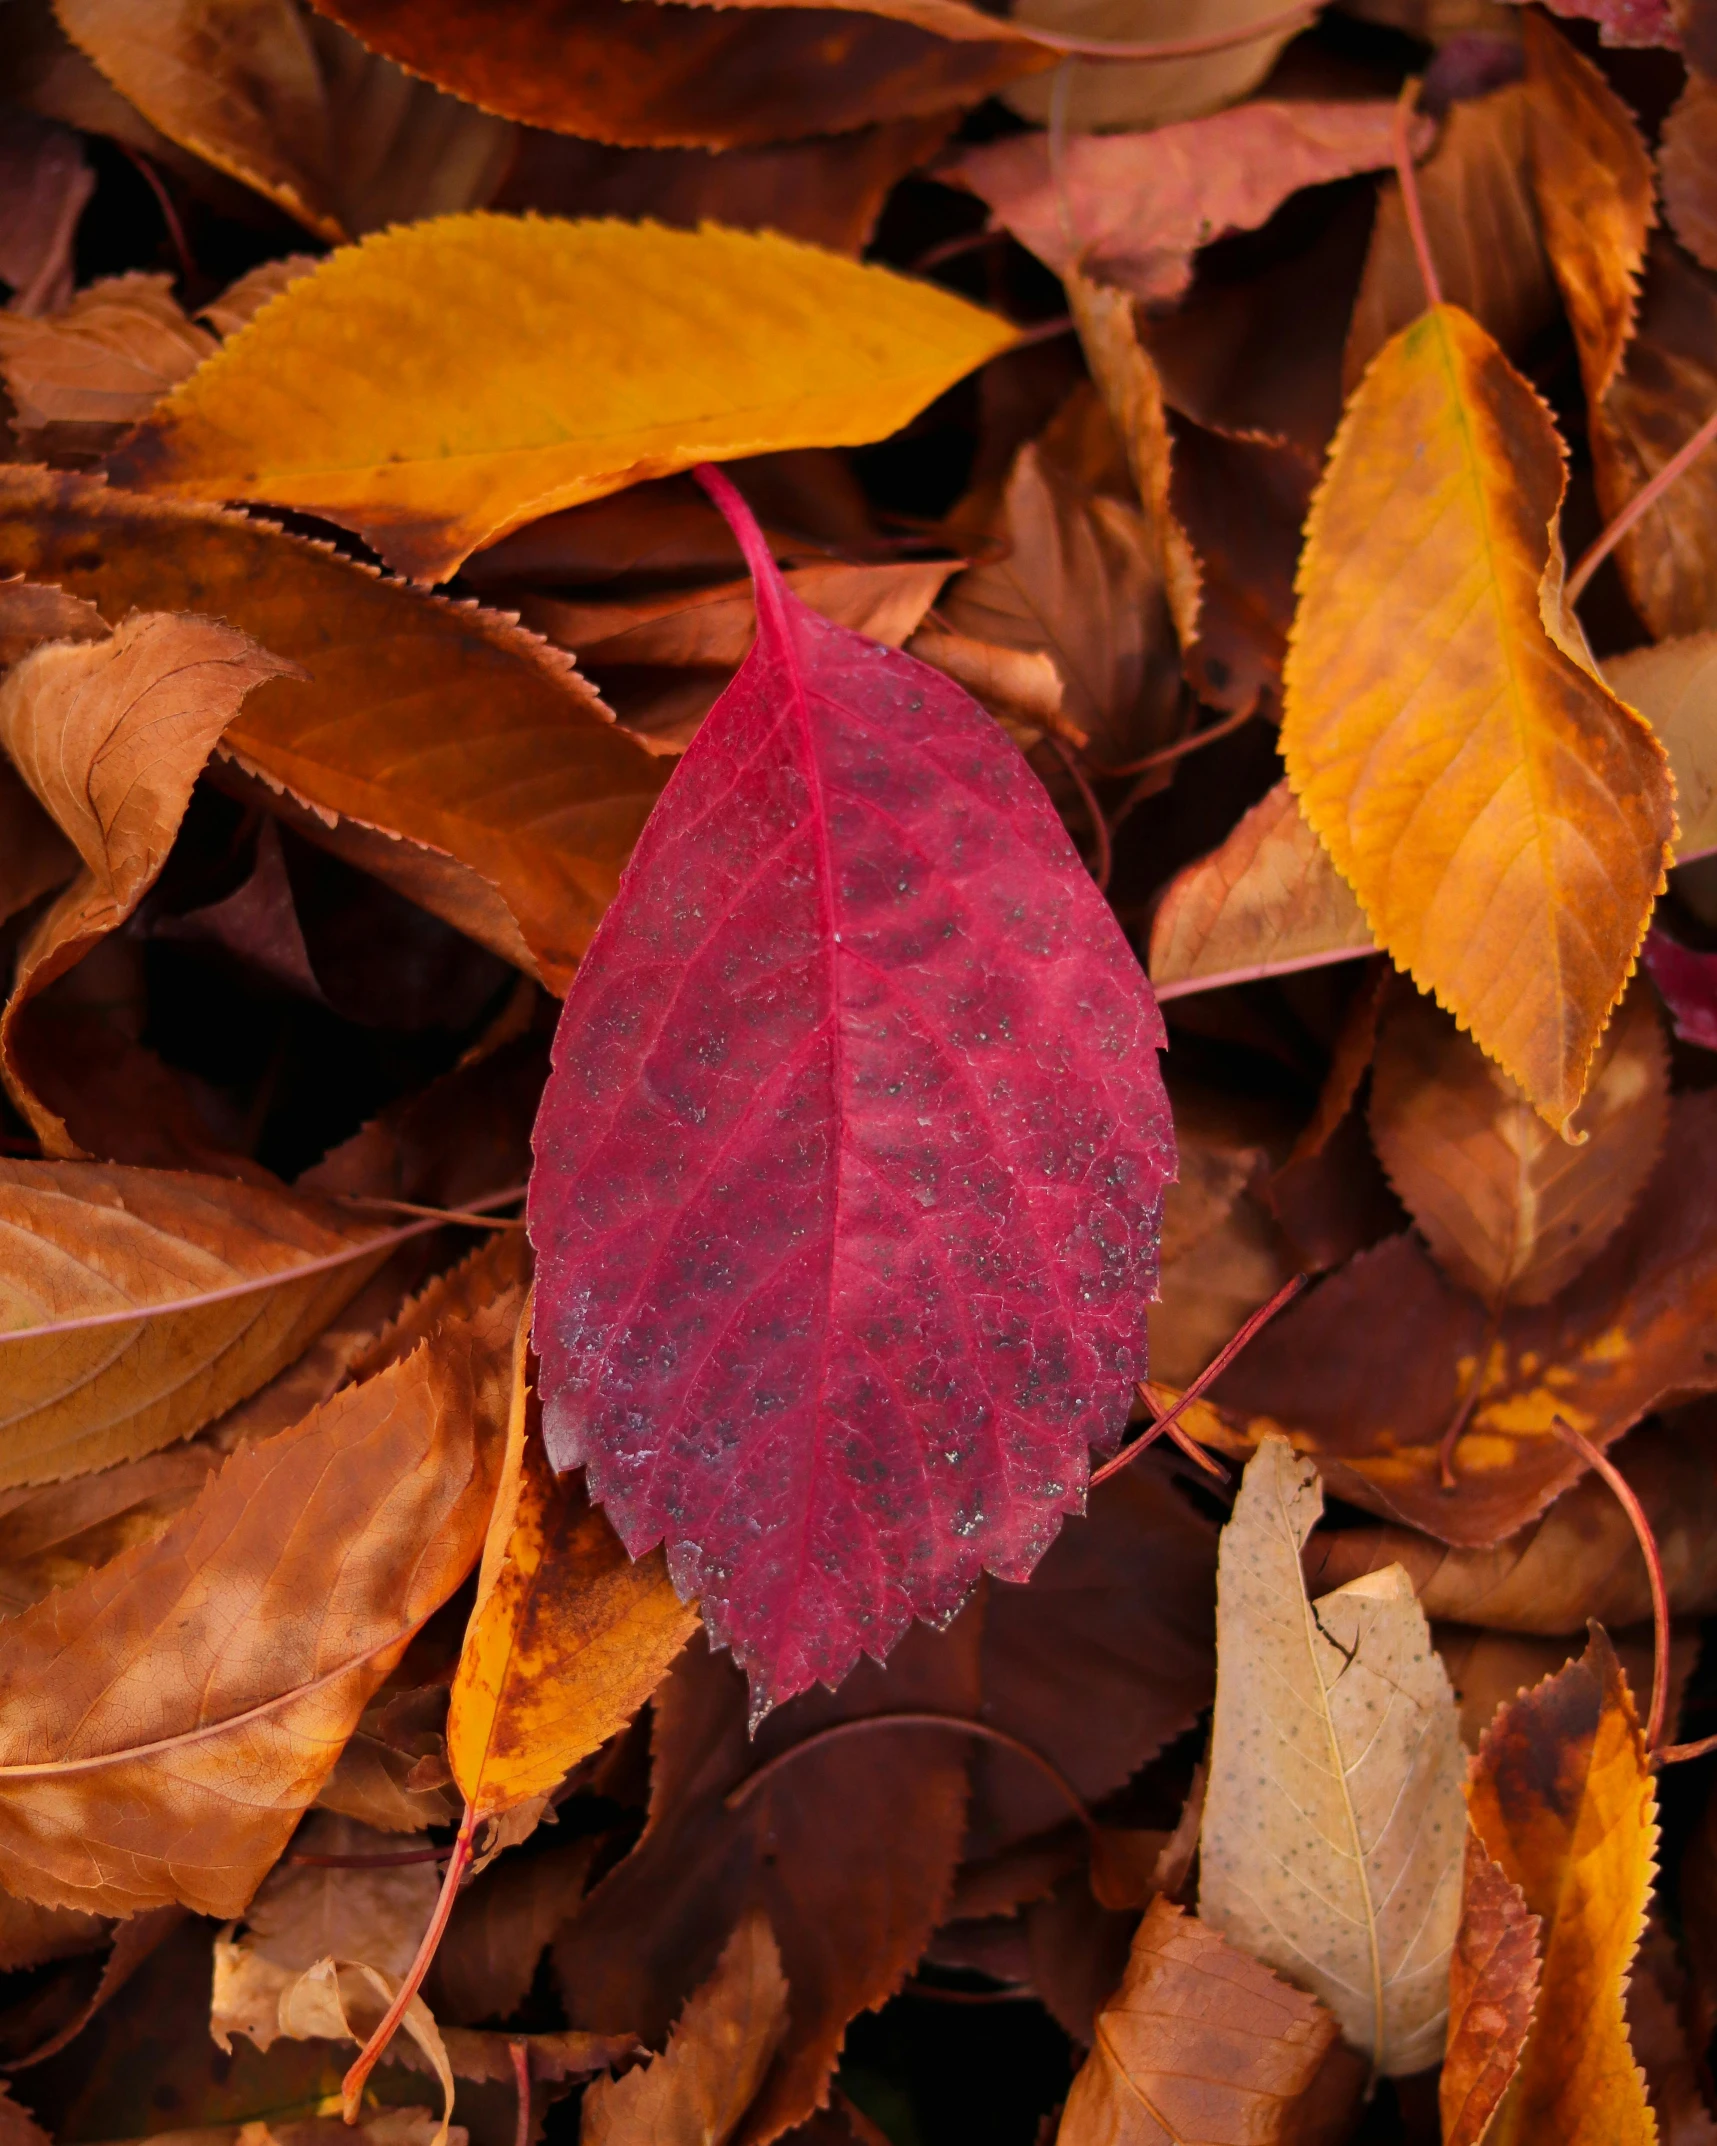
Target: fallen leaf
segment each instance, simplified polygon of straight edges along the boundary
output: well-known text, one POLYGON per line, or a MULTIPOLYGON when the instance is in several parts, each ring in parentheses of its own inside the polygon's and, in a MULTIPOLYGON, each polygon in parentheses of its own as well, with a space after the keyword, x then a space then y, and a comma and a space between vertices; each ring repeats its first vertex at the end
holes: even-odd
POLYGON ((896 430, 936 395, 1014 340, 1007 324, 942 291, 770 234, 471 215, 395 229, 337 253, 283 294, 155 411, 107 465, 116 482, 184 499, 256 499, 313 513, 356 530, 391 564, 426 582, 447 578, 473 550, 538 516, 707 459, 874 439, 896 430), (397 351, 387 377, 348 370, 354 331, 368 351, 397 351), (338 373, 345 384, 331 401, 324 383, 338 373))
POLYGON ((414 1832, 435 1825, 457 1824, 461 1801, 453 1791, 443 1732, 448 1698, 446 1684, 431 1684, 400 1691, 384 1685, 367 1706, 317 1795, 316 1804, 384 1832, 414 1832), (426 1761, 437 1785, 419 1787, 426 1761))
POLYGON ((1671 1016, 1677 1037, 1702 1049, 1717 1049, 1717 957, 1683 946, 1656 927, 1648 935, 1641 961, 1671 1016))
POLYGON ((1214 1931, 1265 1964, 1291 1970, 1334 2011, 1346 2039, 1386 2076, 1409 2074, 1434 2061, 1442 2047, 1448 2000, 1448 1963, 1460 1915, 1461 1763, 1454 1700, 1405 1572, 1393 1567, 1309 1602, 1301 1576, 1300 1550, 1323 1506, 1315 1468, 1272 1435, 1250 1461, 1218 1554, 1218 1671, 1208 1787, 1200 1843, 1200 1916, 1214 1931))
POLYGON ((1244 815, 1219 849, 1179 873, 1163 894, 1152 925, 1148 966, 1157 996, 1162 1000, 1355 958, 1377 950, 1363 911, 1299 806, 1288 783, 1282 781, 1244 815))
POLYGON ((454 1590, 476 1559, 493 1489, 517 1296, 494 1270, 492 1304, 475 1316, 455 1317, 406 1361, 335 1397, 294 1429, 240 1451, 153 1543, 134 1549, 8 1622, 0 1761, 0 1874, 9 1889, 44 1902, 124 1915, 180 1899, 203 1914, 236 1915, 274 1862, 375 1689, 426 1617, 454 1590), (169 1631, 176 1677, 165 1683, 149 1635, 169 1631))
POLYGON ((908 653, 943 673, 993 714, 1022 747, 1037 741, 1026 733, 1048 731, 1081 749, 1089 740, 1064 716, 1065 684, 1054 659, 1046 650, 1020 650, 927 625, 905 643, 908 653))
POLYGON ((71 298, 73 289, 72 245, 81 216, 97 184, 76 134, 13 105, 0 123, 0 271, 0 279, 13 287, 8 312, 25 316, 59 312, 71 298))
POLYGON ((1691 2047, 1686 1971, 1658 1910, 1648 1914, 1646 1929, 1627 1984, 1626 1999, 1629 2042, 1645 2076, 1646 2092, 1664 2146, 1717 2146, 1717 2125, 1705 2103, 1700 2065, 1691 2047))
POLYGON ((1341 2073, 1350 2110, 1364 2083, 1357 2066, 1343 2066, 1336 2020, 1316 1999, 1289 1985, 1199 1920, 1159 1896, 1151 1905, 1133 1941, 1124 1982, 1096 2019, 1096 2042, 1075 2080, 1056 2137, 1058 2146, 1162 2146, 1196 2137, 1203 2146, 1264 2146, 1311 2137, 1304 2121, 1323 2072, 1341 2073))
POLYGON ((627 2026, 659 2046, 684 1998, 708 1975, 734 1926, 754 1907, 768 1916, 792 1994, 788 2036, 739 2135, 739 2146, 765 2146, 820 2105, 849 2020, 897 1990, 942 1918, 964 1830, 968 1737, 911 1724, 852 1734, 786 1760, 778 1777, 741 1796, 747 1777, 821 1731, 877 1713, 921 1709, 970 1719, 979 1702, 979 1615, 969 1608, 944 1635, 910 1632, 885 1670, 862 1663, 834 1698, 824 1692, 791 1701, 748 1736, 744 1678, 695 1636, 655 1698, 650 1818, 640 1845, 593 1890, 554 1947, 557 1977, 573 2024, 604 2032, 627 2026))
POLYGON ((1664 123, 1659 150, 1658 169, 1666 216, 1679 242, 1706 268, 1717 268, 1717 167, 1711 152, 1711 133, 1717 117, 1717 87, 1707 75, 1693 71, 1679 101, 1664 123))
POLYGON ((226 1455, 212 1439, 199 1439, 83 1475, 67 1483, 15 1489, 0 1495, 0 1614, 11 1615, 83 1576, 135 1544, 150 1542, 195 1496, 226 1455))
POLYGON ((1484 1549, 1519 1531, 1582 1475, 1583 1463, 1553 1431, 1558 1415, 1602 1448, 1669 1398, 1710 1391, 1717 1372, 1705 1342, 1706 1301, 1717 1267, 1705 1189, 1717 1164, 1717 1117, 1699 1094, 1674 1101, 1664 1158, 1629 1219, 1597 1259, 1548 1305, 1508 1311, 1486 1347, 1487 1313, 1475 1298, 1447 1283, 1414 1237, 1395 1237, 1356 1258, 1274 1319, 1213 1388, 1214 1411, 1188 1410, 1189 1429, 1221 1450, 1243 1452, 1265 1431, 1283 1431, 1316 1460, 1330 1488, 1353 1503, 1461 1547, 1484 1549), (1476 1373, 1482 1384, 1454 1456, 1455 1491, 1440 1488, 1439 1449, 1476 1373))
MULTIPOLYGON (((1235 104, 1263 79, 1297 26, 1282 24, 1276 0, 1030 0, 1013 15, 1016 22, 1087 39, 1174 41, 1242 30, 1252 22, 1271 24, 1259 37, 1191 57, 1130 63, 1125 60, 1068 60, 1061 95, 1065 126, 1076 133, 1159 127, 1235 104)), ((1006 92, 1006 100, 1018 113, 1042 125, 1050 119, 1050 82, 1028 79, 1006 92)))
POLYGON ((779 1951, 765 1915, 754 1909, 733 1933, 710 1979, 690 1998, 662 2055, 619 2080, 597 2080, 585 2096, 580 2146, 726 2146, 751 2103, 787 2030, 788 1985, 783 1976, 779 1951))
POLYGON ((1658 1163, 1668 1121, 1668 1054, 1656 1008, 1648 991, 1631 990, 1597 1046, 1588 1086, 1570 1126, 1579 1145, 1551 1130, 1522 1091, 1427 998, 1400 994, 1380 1026, 1368 1114, 1372 1138, 1389 1179, 1445 1272, 1489 1304, 1544 1304, 1586 1267, 1624 1222, 1658 1163))
POLYGON ((1480 2146, 1497 2105, 1515 2074, 1534 2012, 1540 1975, 1540 1919, 1528 1909, 1521 1891, 1468 1831, 1460 1924, 1450 1963, 1450 2005, 1447 2043, 1438 2090, 1443 2146, 1480 2146))
POLYGON ((64 1120, 34 1095, 19 1018, 32 997, 82 959, 96 942, 128 919, 163 867, 202 765, 249 691, 266 680, 299 676, 298 668, 213 618, 155 613, 126 618, 107 641, 50 642, 15 664, 0 683, 0 740, 17 770, 82 858, 85 870, 39 920, 23 946, 0 1026, 0 1073, 15 1104, 51 1155, 78 1152, 64 1120))
POLYGON ((99 1918, 74 1909, 47 1907, 0 1892, 0 1969, 8 1971, 103 1949, 109 1941, 109 1925, 99 1918))
POLYGON ((120 431, 144 417, 169 389, 185 378, 217 347, 216 339, 187 318, 171 295, 170 276, 133 273, 96 280, 55 313, 27 319, 0 313, 0 369, 15 410, 14 424, 27 433, 55 427, 54 444, 72 443, 98 452, 114 443, 120 431))
POLYGON ((1295 1269, 1290 1250, 1266 1205, 1253 1191, 1269 1171, 1266 1149, 1234 1140, 1232 1123, 1204 1129, 1190 1123, 1183 1109, 1178 1127, 1179 1177, 1165 1192, 1157 1303, 1149 1311, 1150 1359, 1156 1379, 1183 1385, 1200 1372, 1243 1321, 1289 1279, 1295 1269))
POLYGON ((520 1391, 514 1402, 506 1473, 484 1557, 477 1601, 453 1685, 447 1725, 448 1750, 455 1781, 477 1819, 493 1819, 556 1787, 571 1767, 622 1728, 652 1695, 697 1624, 697 1609, 678 1600, 659 1550, 634 1563, 578 1483, 554 1475, 520 1391))
MULTIPOLYGON (((1616 1630, 1650 1621, 1652 1605, 1645 1564, 1627 1515, 1606 1482, 1589 1472, 1557 1499, 1540 1518, 1493 1548, 1452 1549, 1423 1534, 1400 1527, 1361 1527, 1313 1534, 1306 1547, 1307 1588, 1320 1592, 1393 1563, 1405 1568, 1427 1617, 1495 1630, 1544 1634, 1579 1634, 1591 1617, 1616 1630)), ((1717 1528, 1717 1496, 1704 1424, 1683 1419, 1667 1424, 1648 1422, 1632 1432, 1616 1452, 1617 1465, 1640 1499, 1659 1546, 1672 1614, 1696 1618, 1717 1609, 1717 1564, 1707 1546, 1717 1528)))
MULTIPOLYGON (((1585 1634, 1554 1637, 1503 1632, 1440 1622, 1432 1626, 1433 1641, 1456 1692, 1462 1741, 1469 1752, 1477 1752, 1499 1708, 1567 1666, 1581 1651, 1585 1634)), ((1666 1734, 1677 1733, 1683 1698, 1697 1658, 1698 1638, 1692 1629, 1671 1629, 1666 1734)), ((1631 1685, 1648 1688, 1654 1673, 1655 1655, 1653 1627, 1648 1623, 1615 1633, 1613 1646, 1631 1685)))
POLYGON ((223 340, 247 325, 264 305, 318 266, 318 257, 304 252, 266 261, 242 275, 199 309, 198 318, 206 322, 223 340))
POLYGON ((600 1842, 591 1835, 526 1857, 503 1856, 460 1894, 425 1986, 437 2019, 463 2022, 510 2018, 525 2001, 544 1952, 560 1927, 577 1913, 600 1842))
POLYGON ((825 623, 787 593, 748 513, 729 502, 761 595, 757 648, 687 754, 564 1014, 536 1138, 529 1225, 539 1258, 537 1318, 545 1440, 558 1467, 580 1464, 635 1557, 667 1538, 669 1572, 749 1671, 760 1710, 889 1649, 914 1615, 946 1619, 983 1570, 1023 1579, 1080 1498, 1087 1444, 1114 1436, 1138 1371, 1161 1190, 1174 1165, 1154 1052, 1163 1034, 1144 979, 1028 769, 976 708, 934 672, 825 623), (971 1170, 905 1119, 957 1094, 990 1159, 971 1170), (791 965, 792 990, 734 999, 735 964, 757 979, 791 965), (897 1331, 937 1359, 900 1381, 888 1357, 897 1331), (708 1335, 756 1334, 730 1367, 711 1365, 708 1335), (1010 968, 974 979, 972 948, 1006 944, 1010 968), (958 875, 930 868, 958 828, 958 875), (696 1248, 712 1228, 731 1249, 712 1262, 696 1248), (978 1325, 962 1301, 980 1279, 986 1308, 978 1325), (632 1430, 642 1407, 654 1425, 647 1453, 632 1430), (725 842, 712 851, 704 825, 719 810, 725 842), (1070 1141, 1083 1152, 1076 1183, 1065 1176, 1070 1141))
POLYGON ((1648 719, 1667 752, 1676 785, 1677 863, 1685 863, 1717 851, 1717 668, 1717 634, 1697 634, 1642 647, 1604 660, 1603 670, 1613 690, 1648 719))
POLYGON ((1285 668, 1282 750, 1297 797, 1393 959, 1450 1009, 1559 1130, 1578 1104, 1596 1042, 1632 968, 1674 838, 1673 785, 1650 727, 1607 690, 1562 611, 1556 515, 1564 486, 1563 451, 1545 406, 1469 316, 1444 304, 1398 335, 1374 361, 1348 411, 1311 513, 1299 581, 1301 600, 1285 668))
POLYGON ((9 2086, 0 2087, 0 2138, 6 2146, 52 2146, 49 2137, 12 2098, 9 2086))
POLYGON ((1679 46, 1680 38, 1670 0, 1555 0, 1550 12, 1569 19, 1596 22, 1601 44, 1620 47, 1679 46))
POLYGON ((5 1326, 16 1330, 191 1298, 274 1275, 276 1284, 174 1312, 33 1339, 0 1338, 5 1355, 5 1484, 52 1481, 138 1457, 192 1434, 259 1387, 302 1351, 379 1266, 386 1249, 361 1253, 376 1223, 320 1200, 221 1179, 93 1164, 2 1159, 0 1165, 1 1265, 5 1326), (358 1256, 298 1279, 304 1264, 348 1252, 358 1256))
MULTIPOLYGON (((1540 228, 1529 163, 1529 93, 1522 83, 1512 83, 1449 108, 1435 149, 1416 174, 1427 237, 1443 297, 1476 320, 1514 364, 1524 364, 1535 338, 1556 319, 1556 289, 1540 228)), ((1362 281, 1354 305, 1343 361, 1343 384, 1350 394, 1381 349, 1425 310, 1425 291, 1396 178, 1383 183, 1362 281)))
POLYGON ((94 601, 111 620, 134 608, 179 612, 203 605, 311 672, 310 680, 268 682, 252 693, 225 735, 224 748, 271 785, 286 818, 289 796, 307 801, 307 825, 450 922, 534 965, 551 988, 564 990, 664 778, 664 770, 617 728, 565 658, 494 612, 423 596, 317 546, 241 516, 124 495, 87 478, 0 467, 0 564, 94 601), (448 859, 485 878, 509 931, 488 929, 448 859))
MULTIPOLYGON (((397 1978, 410 1964, 440 1888, 435 1866, 431 1861, 375 1868, 318 1867, 289 1861, 276 1866, 244 1910, 245 1944, 256 1954, 282 1968, 303 1971, 329 1955, 358 1960, 397 1978)), ((392 1839, 351 1820, 327 1813, 313 1815, 294 1837, 292 1855, 384 1857, 396 1846, 392 1839)))
POLYGON ((974 104, 1004 83, 1052 63, 1054 56, 1006 21, 950 0, 879 10, 868 6, 687 8, 614 0, 569 9, 556 0, 513 0, 499 9, 475 0, 440 0, 431 8, 398 0, 324 0, 323 8, 370 45, 479 106, 534 126, 620 145, 722 149, 799 139, 974 104), (554 69, 541 65, 545 37, 558 57, 554 69))
POLYGON ((1514 2078, 1485 2137, 1496 2146, 1553 2138, 1573 2146, 1645 2146, 1657 2136, 1627 2034, 1622 1994, 1644 1923, 1657 1839, 1653 1782, 1627 1682, 1601 1629, 1595 1628, 1586 1656, 1502 1709, 1479 1750, 1469 1793, 1470 1816, 1479 1842, 1543 1926, 1543 1959, 1537 2011, 1514 2078))
MULTIPOLYGON (((1178 301, 1191 281, 1194 253, 1229 232, 1258 229, 1297 190, 1384 166, 1392 159, 1393 106, 1384 101, 1302 102, 1258 98, 1226 111, 1133 135, 1081 134, 1066 142, 1057 185, 1046 134, 1020 135, 972 148, 938 169, 938 176, 962 184, 986 202, 995 218, 1059 275, 1072 267, 1154 305, 1178 301)), ((1433 128, 1419 120, 1416 146, 1429 146, 1433 128)))

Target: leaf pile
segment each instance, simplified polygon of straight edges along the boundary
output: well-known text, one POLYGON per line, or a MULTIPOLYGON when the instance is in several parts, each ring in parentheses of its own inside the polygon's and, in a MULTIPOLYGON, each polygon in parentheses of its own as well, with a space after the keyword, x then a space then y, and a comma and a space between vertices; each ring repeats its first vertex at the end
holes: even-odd
POLYGON ((0 2146, 774 2146, 1714 2146, 1717 2095, 1717 948, 1717 10, 1710 0, 734 0, 6 0, 0 47, 0 2146))

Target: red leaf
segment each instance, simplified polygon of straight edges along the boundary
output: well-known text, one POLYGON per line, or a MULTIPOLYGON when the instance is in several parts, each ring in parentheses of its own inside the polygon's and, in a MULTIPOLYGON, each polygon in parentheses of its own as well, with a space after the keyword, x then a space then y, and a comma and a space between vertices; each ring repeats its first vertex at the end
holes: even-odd
POLYGON ((663 793, 565 1004, 536 1135, 529 1226, 539 1259, 535 1323, 546 1439, 557 1468, 579 1464, 635 1557, 665 1538, 675 1583, 750 1673, 757 1712, 888 1649, 915 1615, 945 1622, 984 1570, 1023 1580, 1085 1492, 1088 1446, 1114 1440, 1142 1371, 1163 1187, 1174 1173, 1173 1132, 1155 1053, 1166 1040, 1148 983, 1037 782, 998 727, 940 673, 831 624, 790 595, 743 501, 712 471, 703 480, 742 540, 758 593, 758 640, 663 793))
POLYGON ((1687 948, 1655 926, 1648 934, 1641 958, 1670 1015, 1677 1035, 1683 1041, 1708 1050, 1717 1050, 1717 956, 1687 948))

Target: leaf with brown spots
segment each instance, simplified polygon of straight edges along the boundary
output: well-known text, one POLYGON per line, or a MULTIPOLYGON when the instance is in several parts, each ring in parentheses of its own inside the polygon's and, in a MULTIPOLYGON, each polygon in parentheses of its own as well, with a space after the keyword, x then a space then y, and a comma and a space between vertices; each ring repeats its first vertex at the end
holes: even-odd
POLYGON ((1534 2012, 1540 1972, 1540 1919, 1527 1908, 1523 1895, 1486 1852, 1476 1835, 1468 1832, 1460 1925, 1450 1963, 1450 2010, 1447 2042, 1439 2085, 1443 2146, 1479 2146, 1494 2112, 1516 2070, 1534 2012))

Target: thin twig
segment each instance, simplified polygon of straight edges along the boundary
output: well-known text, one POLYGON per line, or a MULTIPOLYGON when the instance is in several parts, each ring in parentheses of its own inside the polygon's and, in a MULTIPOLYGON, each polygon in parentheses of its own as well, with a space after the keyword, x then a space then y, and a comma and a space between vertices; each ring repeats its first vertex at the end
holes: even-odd
POLYGON ((1066 743, 1053 732, 1045 730, 1042 737, 1061 760, 1076 788, 1090 823, 1096 852, 1090 867, 1092 878, 1099 891, 1106 892, 1112 871, 1112 852, 1108 828, 1100 806, 1076 758, 1066 743))
POLYGON ((901 1994, 908 1997, 961 2005, 990 2005, 1002 2003, 1041 2002, 1034 1990, 1024 1987, 1006 1988, 984 1991, 962 1990, 928 1983, 916 1976, 909 1976, 901 1987, 901 1994))
POLYGON ((1652 1762, 1658 1768, 1687 1762, 1709 1755, 1717 1750, 1717 1734, 1691 1742, 1663 1746, 1652 1755, 1652 1762))
POLYGON ((117 146, 147 182, 162 212, 170 240, 179 262, 182 279, 187 283, 196 280, 201 272, 191 251, 180 219, 165 185, 150 160, 123 142, 116 142, 117 146))
POLYGON ((1717 409, 1623 508, 1587 549, 1568 577, 1564 592, 1567 603, 1576 603, 1599 565, 1662 495, 1717 438, 1717 409))
POLYGON ((1135 760, 1116 766, 1093 762, 1088 763, 1091 774, 1105 780, 1126 778, 1149 774, 1231 734, 1250 721, 1256 711, 1253 705, 1224 717, 1207 728, 1193 731, 1185 737, 1135 760))
POLYGON ((1070 315, 1055 317, 1019 330, 1009 348, 1015 350, 1051 341, 1074 331, 1075 324, 1070 315))
POLYGON ((1095 1846, 1099 1831, 1078 1790, 1053 1762, 1021 1740, 980 1720, 924 1710, 902 1710, 855 1718, 825 1727, 775 1755, 743 1780, 725 1799, 729 1811, 740 1809, 771 1779, 810 1750, 883 1728, 927 1728, 972 1736, 994 1744, 1030 1764, 1061 1795, 1095 1846))
POLYGON ((1419 78, 1411 77, 1404 83, 1395 108, 1392 139, 1393 157, 1402 195, 1403 203, 1428 307, 1433 309, 1443 303, 1440 285, 1430 247, 1422 209, 1410 139, 1410 122, 1415 110, 1420 87, 1419 78))
MULTIPOLYGON (((361 1260, 444 1226, 443 1217, 438 1212, 433 1219, 424 1219, 381 1233, 336 1253, 275 1270, 220 1288, 181 1298, 0 1332, 0 1344, 143 1322, 274 1289, 361 1260)), ((511 1204, 524 1196, 526 1187, 517 1186, 469 1203, 468 1214, 449 1218, 472 1226, 499 1227, 483 1210, 511 1204)))
POLYGON ((1081 58, 1147 63, 1200 57, 1246 45, 1296 27, 1309 27, 1318 13, 1317 7, 1303 4, 1289 7, 1274 15, 1221 31, 1172 40, 1152 41, 1107 40, 1054 32, 1034 25, 1013 25, 1026 31, 1031 41, 1047 49, 1081 58))
POLYGON ((1094 1489, 1132 1461, 1160 1436, 1172 1433, 1184 1411, 1214 1383, 1255 1336, 1269 1322, 1306 1287, 1310 1276, 1302 1271, 1283 1285, 1267 1303, 1253 1313, 1170 1407, 1143 1434, 1092 1473, 1089 1486, 1094 1489))
POLYGON ((385 2053, 431 1965, 455 1903, 461 1880, 471 1859, 478 1814, 468 1802, 433 1913, 416 1954, 391 2004, 342 2081, 343 2113, 348 2125, 359 2121, 363 2088, 369 2075, 385 2053))
POLYGON ((1661 1555, 1651 1525, 1636 1494, 1612 1461, 1587 1438, 1556 1415, 1552 1428, 1602 1477, 1621 1504, 1633 1528, 1646 1563, 1653 1610, 1654 1644, 1653 1690, 1645 1731, 1647 1757, 1655 1754, 1663 1733, 1668 1702, 1670 1617, 1661 1555))
POLYGON ((1009 237, 1006 226, 990 223, 970 232, 947 239, 930 248, 910 264, 910 273, 917 274, 1009 237))
MULTIPOLYGON (((445 1208, 381 1196, 333 1193, 326 1196, 341 1204, 363 1209, 411 1215, 447 1224, 496 1229, 523 1228, 523 1218, 499 1218, 470 1209, 445 1208)), ((517 1196, 523 1198, 525 1189, 520 1187, 517 1196)))
POLYGON ((288 1863, 311 1868, 354 1869, 382 1869, 444 1861, 454 1852, 451 1847, 431 1846, 415 1850, 366 1854, 320 1854, 292 1851, 282 1859, 288 1863))
POLYGON ((528 2146, 531 2126, 531 2082, 529 2045, 521 2038, 515 2037, 508 2043, 518 2100, 518 2111, 514 2146, 528 2146))

